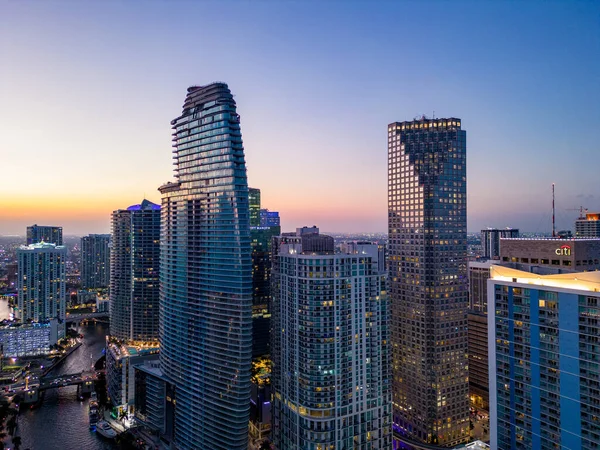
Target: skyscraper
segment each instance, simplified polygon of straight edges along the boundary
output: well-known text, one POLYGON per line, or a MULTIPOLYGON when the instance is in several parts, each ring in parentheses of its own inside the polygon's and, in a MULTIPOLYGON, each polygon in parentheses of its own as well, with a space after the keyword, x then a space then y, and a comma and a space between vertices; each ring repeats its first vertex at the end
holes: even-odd
POLYGON ((272 318, 273 322, 272 353, 273 364, 272 387, 274 393, 272 438, 277 448, 294 450, 309 449, 392 449, 389 332, 389 310, 384 265, 379 263, 377 244, 363 243, 357 245, 352 253, 334 253, 333 237, 319 235, 317 228, 304 228, 275 238, 277 244, 273 249, 273 297, 272 318))
POLYGON ((458 118, 430 119, 424 118, 412 121, 391 123, 388 127, 388 181, 389 259, 392 310, 393 380, 394 423, 399 434, 412 440, 450 447, 469 439, 469 415, 467 341, 467 311, 468 307, 466 219, 466 134, 458 118))
POLYGON ((111 336, 122 341, 154 342, 158 340, 159 312, 160 235, 160 206, 152 203, 144 199, 141 204, 133 205, 128 208, 114 211, 112 215, 112 245, 110 271, 110 306, 111 336))
POLYGON ((256 227, 260 226, 260 216, 261 198, 261 194, 260 189, 253 188, 249 188, 249 203, 250 225, 252 227, 256 227))
POLYGON ((63 246, 63 232, 62 227, 52 226, 42 226, 35 224, 34 225, 27 227, 27 245, 34 244, 42 242, 54 244, 58 246, 63 246))
POLYGON ((175 387, 175 443, 178 449, 246 450, 248 443, 252 330, 252 277, 249 223, 248 188, 239 117, 233 97, 226 84, 217 82, 209 85, 189 87, 181 116, 172 121, 176 181, 161 186, 162 200, 160 362, 162 373, 175 387))
POLYGON ((132 205, 126 209, 117 210, 112 213, 112 248, 111 252, 109 305, 111 328, 106 350, 106 368, 107 390, 110 400, 120 413, 133 411, 135 390, 134 383, 134 366, 148 359, 155 359, 158 348, 159 322, 160 264, 160 206, 144 199, 141 204, 132 205))
POLYGON ((600 438, 599 418, 600 412, 600 367, 599 363, 600 309, 600 271, 543 275, 492 265, 488 290, 489 310, 488 317, 489 336, 490 436, 491 449, 541 449, 577 449, 586 450, 597 449, 600 438))
POLYGON ((48 243, 37 243, 26 246, 22 246, 17 249, 18 271, 17 287, 18 291, 18 306, 15 311, 16 317, 23 322, 30 321, 39 322, 55 318, 63 321, 66 316, 66 271, 65 266, 67 251, 66 247, 48 243))
POLYGON ((108 288, 110 281, 110 252, 109 248, 110 234, 91 234, 81 238, 81 284, 84 289, 108 288))
POLYGON ((489 228, 481 230, 481 240, 483 251, 483 257, 490 259, 499 259, 500 255, 500 238, 519 238, 519 229, 505 228, 505 229, 497 229, 489 228))

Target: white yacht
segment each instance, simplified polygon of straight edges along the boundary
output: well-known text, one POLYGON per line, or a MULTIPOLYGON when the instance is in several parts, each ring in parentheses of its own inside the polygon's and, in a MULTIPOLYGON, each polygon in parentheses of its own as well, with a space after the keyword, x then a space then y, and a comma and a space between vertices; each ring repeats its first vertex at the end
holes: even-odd
POLYGON ((108 439, 112 439, 116 437, 117 434, 106 421, 102 420, 99 420, 96 425, 96 430, 99 434, 108 439))

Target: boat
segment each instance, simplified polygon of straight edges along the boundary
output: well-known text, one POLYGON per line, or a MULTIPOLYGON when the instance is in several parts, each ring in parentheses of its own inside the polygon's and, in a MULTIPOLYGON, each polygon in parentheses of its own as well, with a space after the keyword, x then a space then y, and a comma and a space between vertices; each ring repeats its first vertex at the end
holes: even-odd
POLYGON ((89 415, 89 425, 90 429, 94 429, 97 425, 98 419, 98 410, 97 405, 93 404, 90 403, 88 417, 89 415))
POLYGON ((112 439, 116 437, 117 434, 107 422, 103 420, 99 420, 96 425, 96 429, 97 433, 108 439, 112 439))

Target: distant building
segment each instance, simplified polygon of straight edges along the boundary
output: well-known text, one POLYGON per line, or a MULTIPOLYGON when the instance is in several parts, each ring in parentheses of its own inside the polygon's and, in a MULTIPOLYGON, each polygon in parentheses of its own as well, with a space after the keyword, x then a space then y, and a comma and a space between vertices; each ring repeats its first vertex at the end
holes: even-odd
POLYGON ((52 319, 64 320, 66 316, 66 279, 65 264, 67 253, 66 247, 49 243, 37 243, 18 248, 16 252, 18 263, 18 279, 17 283, 18 297, 18 303, 15 309, 15 315, 20 321, 25 322, 29 321, 40 322, 52 319))
POLYGON ((18 263, 9 263, 6 265, 7 275, 7 292, 15 292, 17 287, 18 271, 18 263))
POLYGON ((285 233, 275 239, 273 251, 272 288, 272 358, 273 422, 272 439, 277 449, 357 448, 390 449, 392 445, 390 352, 389 343, 389 309, 384 268, 379 265, 378 249, 376 244, 359 245, 353 254, 334 253, 334 238, 318 234, 318 228, 299 228, 296 233, 285 233))
POLYGON ((500 238, 519 238, 519 230, 508 227, 504 229, 499 229, 489 228, 481 230, 481 240, 483 252, 483 257, 489 259, 499 259, 500 255, 500 238))
POLYGON ((571 239, 549 238, 518 238, 514 239, 501 239, 500 253, 502 262, 509 262, 561 268, 571 271, 588 271, 600 269, 600 239, 571 239))
POLYGON ((111 336, 121 340, 145 343, 158 341, 159 311, 160 236, 160 206, 145 199, 141 204, 131 206, 127 209, 114 211, 112 215, 112 237, 110 291, 110 310, 111 336))
POLYGON ((108 296, 104 296, 98 295, 96 297, 96 311, 99 312, 104 312, 109 313, 110 309, 110 300, 108 296))
POLYGON ((46 321, 30 323, 12 323, 0 326, 0 345, 2 345, 4 356, 5 358, 46 355, 50 353, 50 347, 56 344, 59 338, 59 326, 57 318, 46 321))
POLYGON ((586 213, 586 217, 577 219, 575 223, 575 234, 577 238, 600 238, 600 213, 586 213))
POLYGON ((43 226, 35 224, 34 225, 27 227, 27 232, 26 237, 27 241, 27 245, 36 244, 42 242, 54 244, 58 246, 63 246, 63 231, 62 227, 52 226, 43 226))
POLYGON ((490 378, 490 445, 492 449, 597 449, 600 441, 599 416, 599 388, 600 372, 598 340, 600 335, 600 272, 585 272, 550 275, 541 275, 498 266, 492 266, 488 292, 489 306, 488 311, 490 378))
POLYGON ((248 188, 249 194, 248 200, 249 202, 250 227, 257 227, 261 226, 261 217, 260 213, 261 209, 261 194, 260 189, 252 188, 248 188))
POLYGON ((110 283, 110 251, 109 247, 110 239, 110 234, 91 234, 81 238, 81 286, 85 289, 91 289, 108 288, 110 283))
POLYGON ((273 227, 280 226, 280 221, 279 212, 274 211, 270 211, 267 209, 260 209, 260 227, 273 227))

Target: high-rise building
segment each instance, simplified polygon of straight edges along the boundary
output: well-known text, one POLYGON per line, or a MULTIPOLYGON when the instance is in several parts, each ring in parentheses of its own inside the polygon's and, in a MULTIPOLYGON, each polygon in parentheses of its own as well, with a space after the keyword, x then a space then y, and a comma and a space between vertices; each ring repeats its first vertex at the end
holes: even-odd
POLYGON ((260 209, 260 227, 267 227, 280 226, 280 221, 279 212, 275 211, 270 211, 267 209, 260 209))
POLYGON ((110 281, 110 251, 109 247, 110 239, 110 234, 91 234, 81 238, 81 284, 84 289, 91 289, 108 288, 110 281))
POLYGON ((251 383, 252 309, 252 276, 247 177, 239 118, 233 96, 225 83, 218 82, 204 86, 189 87, 181 116, 172 121, 176 181, 161 186, 162 198, 160 364, 162 374, 175 386, 175 444, 178 449, 246 450, 248 445, 248 429, 251 383))
POLYGON ((250 227, 256 227, 260 226, 260 222, 261 194, 260 189, 253 188, 249 188, 249 205, 250 223, 250 227))
MULTIPOLYGON (((107 391, 110 400, 120 413, 132 412, 134 405, 135 385, 134 366, 149 358, 156 358, 158 347, 159 324, 160 224, 161 219, 160 206, 144 199, 141 204, 132 205, 128 208, 114 211, 112 215, 112 247, 110 255, 110 276, 109 309, 111 324, 111 334, 107 341, 106 364, 107 391)), ((82 253, 86 250, 82 244, 82 253)))
MULTIPOLYGON (((38 322, 54 319, 64 320, 66 316, 66 271, 65 267, 67 252, 66 247, 48 243, 38 243, 19 247, 16 252, 18 263, 18 278, 17 282, 18 298, 18 305, 15 311, 16 318, 23 322, 29 321, 38 322)), ((59 338, 63 333, 59 332, 59 338)))
POLYGON ((497 229, 489 228, 481 230, 481 240, 483 251, 483 257, 490 259, 499 259, 500 255, 500 238, 519 238, 519 230, 508 227, 504 229, 497 229))
POLYGON ((490 443, 492 449, 577 449, 586 450, 597 449, 600 441, 600 429, 598 423, 600 412, 600 366, 599 362, 600 310, 600 271, 547 275, 526 272, 499 266, 493 266, 488 284, 489 371, 490 377, 490 443))
POLYGON ((378 246, 374 244, 358 245, 354 254, 334 253, 334 241, 332 237, 318 234, 317 228, 305 228, 275 238, 273 253, 272 359, 273 421, 272 438, 277 449, 390 449, 392 444, 389 336, 389 308, 384 267, 378 263, 378 246))
POLYGON ((581 217, 575 221, 575 226, 576 238, 600 238, 600 213, 586 213, 586 218, 581 217))
POLYGON ((128 208, 114 211, 112 215, 112 247, 110 255, 110 308, 111 336, 118 340, 144 343, 158 341, 159 313, 160 236, 160 206, 152 203, 144 199, 141 204, 133 205, 128 208))
POLYGON ((52 226, 42 226, 35 224, 34 225, 27 227, 27 245, 35 244, 42 242, 54 244, 58 246, 63 246, 63 232, 62 227, 52 226))
POLYGON ((271 227, 251 227, 250 232, 252 251, 252 325, 252 357, 266 356, 269 352, 270 338, 270 327, 271 281, 271 242, 273 237, 280 234, 280 226, 273 226, 271 227))
POLYGON ((397 432, 403 439, 445 446, 453 446, 469 439, 469 399, 467 345, 467 313, 468 309, 466 211, 466 134, 457 118, 423 119, 393 123, 388 126, 388 180, 389 260, 392 313, 392 331, 394 424, 397 432))

